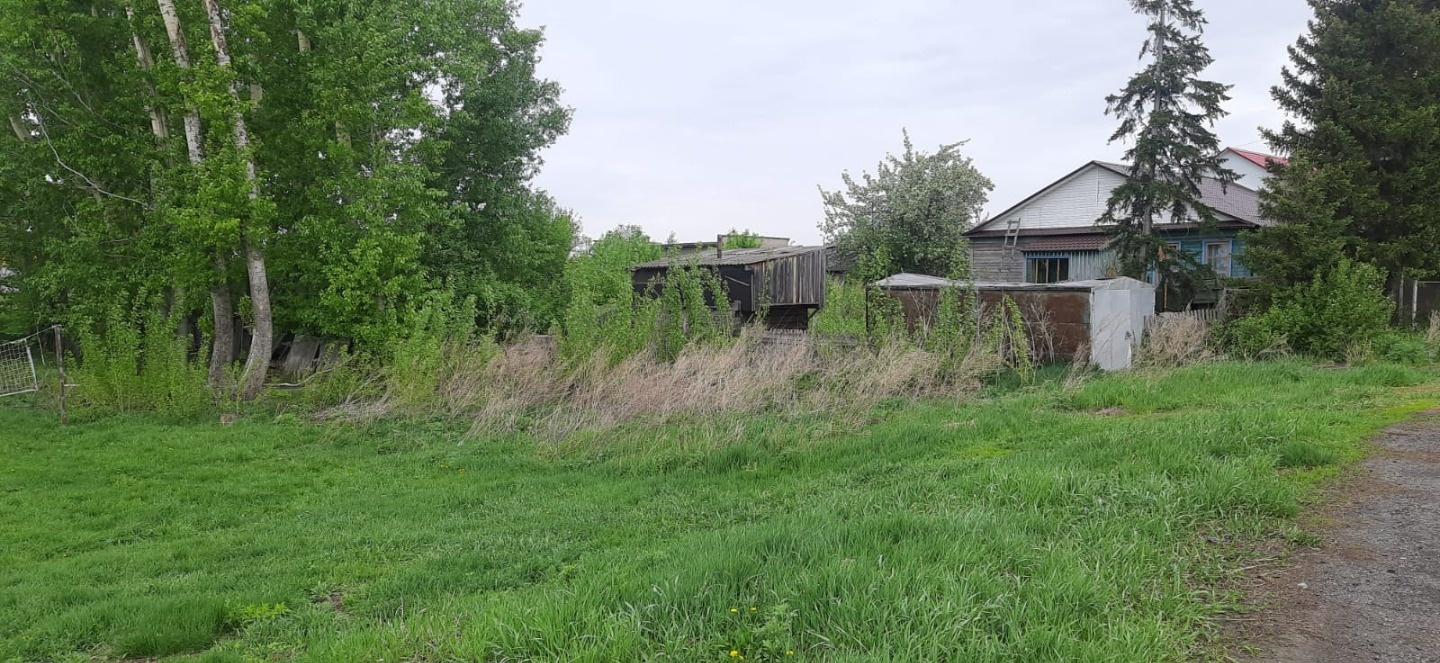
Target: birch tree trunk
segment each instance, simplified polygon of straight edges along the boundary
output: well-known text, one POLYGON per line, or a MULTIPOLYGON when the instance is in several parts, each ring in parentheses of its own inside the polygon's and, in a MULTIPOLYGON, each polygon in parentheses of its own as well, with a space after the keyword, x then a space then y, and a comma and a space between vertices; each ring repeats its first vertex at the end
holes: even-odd
POLYGON ((26 127, 21 117, 17 115, 10 115, 8 119, 13 132, 16 137, 23 142, 29 142, 33 136, 26 127))
MULTIPOLYGON (((168 124, 164 115, 155 102, 158 94, 153 84, 147 80, 146 87, 150 101, 146 102, 146 109, 151 118, 152 132, 160 142, 166 141, 170 136, 168 124)), ((154 67, 153 56, 144 40, 134 26, 134 12, 132 4, 127 2, 125 8, 127 20, 131 26, 133 44, 136 54, 137 62, 141 69, 148 74, 154 67)))
MULTIPOLYGON (((218 250, 213 262, 216 279, 210 290, 214 328, 208 377, 212 388, 223 388, 227 379, 226 369, 234 360, 234 309, 228 281, 228 266, 222 252, 218 250)), ((185 71, 192 67, 187 45, 173 0, 157 0, 177 65, 185 71)), ((201 167, 204 158, 202 144, 200 115, 193 105, 187 105, 184 120, 188 157, 192 166, 201 167)))
MULTIPOLYGON (((191 61, 188 54, 188 46, 181 28, 177 11, 173 0, 157 0, 158 4, 174 54, 177 65, 184 70, 191 70, 191 61)), ((201 139, 201 122, 198 110, 188 105, 184 118, 185 130, 189 159, 192 165, 200 165, 203 160, 203 151, 201 139)))
MULTIPOLYGON (((242 240, 245 250, 253 319, 252 339, 240 387, 240 396, 248 401, 258 397, 263 389, 273 349, 273 324, 265 254, 261 242, 254 230, 242 228, 242 240)), ((250 140, 243 110, 237 110, 232 119, 236 149, 245 156, 249 200, 254 201, 260 196, 254 158, 250 151, 250 140)), ((212 41, 216 54, 217 63, 222 69, 231 70, 233 65, 218 0, 203 0, 209 20, 212 41)), ((233 98, 239 99, 239 83, 232 78, 229 91, 233 98)))

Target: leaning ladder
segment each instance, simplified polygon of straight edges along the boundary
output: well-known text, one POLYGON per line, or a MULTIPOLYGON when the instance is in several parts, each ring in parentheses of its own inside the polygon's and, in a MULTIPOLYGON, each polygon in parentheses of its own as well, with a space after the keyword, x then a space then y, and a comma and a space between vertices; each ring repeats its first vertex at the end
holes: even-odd
POLYGON ((1006 260, 1007 270, 1010 263, 1014 258, 1017 252, 1019 235, 1020 235, 1021 223, 1019 218, 1012 218, 1007 221, 1006 232, 1003 245, 1003 255, 1006 260))

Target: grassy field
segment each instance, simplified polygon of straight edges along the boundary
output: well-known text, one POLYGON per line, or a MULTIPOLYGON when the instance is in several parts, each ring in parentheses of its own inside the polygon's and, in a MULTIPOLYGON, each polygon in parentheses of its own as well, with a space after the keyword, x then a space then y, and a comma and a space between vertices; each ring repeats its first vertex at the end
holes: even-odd
POLYGON ((1440 400, 1426 372, 1391 366, 1331 370, 1281 363, 1211 365, 1169 372, 1101 378, 1067 389, 1057 382, 963 404, 894 404, 861 426, 787 414, 626 428, 553 445, 521 437, 475 440, 442 423, 318 427, 291 417, 245 419, 232 426, 100 417, 60 430, 45 411, 0 409, 0 661, 124 659, 359 661, 541 660, 1110 661, 1182 660, 1204 650, 1211 617, 1233 601, 1221 588, 1255 540, 1303 536, 1292 521, 1319 482, 1362 454, 1366 435, 1440 400))

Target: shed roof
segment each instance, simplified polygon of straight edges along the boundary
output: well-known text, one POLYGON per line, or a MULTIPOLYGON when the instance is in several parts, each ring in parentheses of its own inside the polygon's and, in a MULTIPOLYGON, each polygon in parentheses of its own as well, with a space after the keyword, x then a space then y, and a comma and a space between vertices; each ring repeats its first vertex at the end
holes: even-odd
POLYGON ((982 291, 1025 291, 1032 292, 1154 289, 1153 285, 1125 277, 1113 279, 1103 279, 1072 281, 1048 284, 1001 282, 965 282, 924 275, 902 273, 874 283, 873 286, 889 290, 935 290, 952 287, 959 288, 975 288, 982 291))
POLYGON ((769 261, 824 251, 824 247, 812 246, 725 250, 719 254, 711 253, 672 256, 638 265, 631 269, 662 269, 677 266, 738 266, 765 263, 769 261))

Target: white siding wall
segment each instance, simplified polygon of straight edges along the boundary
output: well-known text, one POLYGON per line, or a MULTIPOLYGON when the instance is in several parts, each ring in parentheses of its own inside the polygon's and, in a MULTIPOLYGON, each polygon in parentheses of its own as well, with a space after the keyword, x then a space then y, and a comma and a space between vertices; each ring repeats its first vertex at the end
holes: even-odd
POLYGON ((994 219, 993 229, 1003 229, 1010 218, 1017 216, 1021 219, 1021 231, 1040 229, 1071 228, 1092 228, 1105 210, 1107 202, 1113 190, 1124 182, 1124 178, 1120 175, 1102 168, 1092 166, 1015 212, 1012 217, 994 219))
POLYGON ((1247 188, 1258 191, 1271 175, 1268 171, 1252 162, 1231 152, 1226 152, 1221 155, 1221 164, 1239 176, 1236 183, 1247 188))

